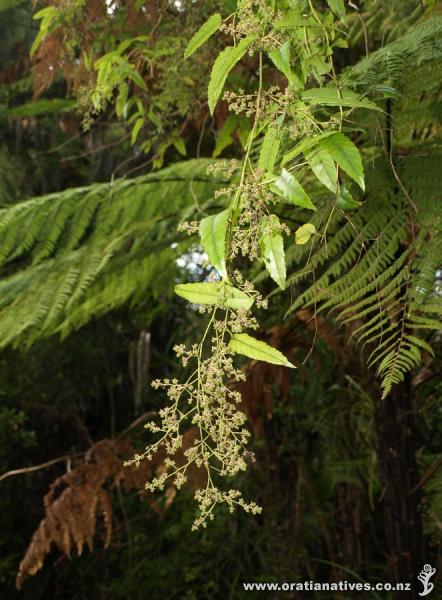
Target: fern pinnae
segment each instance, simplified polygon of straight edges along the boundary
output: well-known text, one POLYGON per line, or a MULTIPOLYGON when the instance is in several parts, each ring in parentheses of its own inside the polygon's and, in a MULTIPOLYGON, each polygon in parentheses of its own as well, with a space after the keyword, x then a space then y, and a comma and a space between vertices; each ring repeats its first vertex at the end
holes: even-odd
POLYGON ((416 346, 420 347, 421 349, 425 351, 433 357, 435 357, 435 353, 432 347, 424 340, 423 339, 411 334, 405 334, 405 339, 416 346))
POLYGON ((340 312, 337 319, 343 323, 348 323, 356 319, 367 315, 373 310, 379 309, 380 304, 386 306, 397 296, 398 292, 402 287, 407 276, 401 266, 402 260, 398 259, 392 266, 387 269, 388 274, 384 277, 382 273, 374 280, 361 289, 358 295, 363 298, 355 303, 358 298, 351 298, 352 305, 346 306, 344 302, 340 307, 340 312), (394 278, 388 280, 388 276, 395 274, 394 278), (377 291, 374 295, 367 292, 377 291), (381 285, 382 291, 378 292, 381 285))
POLYGON ((429 313, 442 314, 442 302, 438 303, 440 304, 426 304, 413 306, 415 305, 411 304, 410 303, 410 307, 412 311, 417 308, 422 312, 425 313, 429 313))
POLYGON ((342 295, 345 297, 335 306, 341 311, 337 318, 344 323, 348 323, 354 320, 366 317, 371 313, 381 310, 386 310, 397 302, 397 298, 402 288, 405 284, 406 278, 403 265, 409 253, 407 249, 403 254, 395 263, 380 273, 353 293, 342 295), (361 298, 363 298, 357 304, 351 304, 361 298), (347 316, 350 311, 352 314, 347 316))
MULTIPOLYGON (((329 294, 330 298, 321 305, 321 310, 326 310, 334 307, 339 308, 347 306, 368 292, 374 290, 384 283, 393 270, 399 270, 399 265, 394 265, 388 269, 386 268, 389 259, 387 257, 389 253, 388 249, 382 249, 386 251, 379 254, 379 249, 372 245, 365 253, 365 254, 348 273, 342 275, 334 282, 326 287, 326 293, 317 295, 316 297, 318 301, 329 294)), ((397 246, 397 240, 393 239, 388 242, 394 250, 397 246)), ((321 279, 319 279, 316 286, 321 286, 321 279)), ((325 272, 329 274, 330 270, 325 272)))
POLYGON ((33 264, 37 264, 46 258, 51 256, 57 244, 65 229, 66 223, 73 212, 70 203, 62 203, 58 202, 56 209, 52 211, 50 215, 45 219, 45 223, 42 229, 39 233, 38 240, 33 253, 33 264))
POLYGON ((395 323, 391 323, 392 318, 396 317, 401 312, 402 308, 399 304, 397 309, 386 315, 385 312, 381 311, 373 317, 367 322, 359 326, 351 335, 351 340, 355 339, 358 344, 368 345, 373 343, 378 340, 382 340, 389 326, 396 327, 395 323))
POLYGON ((77 247, 91 224, 102 201, 102 194, 94 190, 80 198, 76 203, 76 208, 69 221, 66 228, 64 239, 61 240, 60 252, 63 253, 72 251, 77 247))
POLYGON ((442 330, 442 321, 431 318, 426 316, 424 317, 417 315, 412 315, 410 318, 410 324, 412 328, 417 329, 442 330))
POLYGON ((406 342, 405 337, 407 328, 408 296, 411 279, 411 272, 407 271, 409 278, 407 282, 407 287, 404 293, 400 319, 398 323, 398 335, 391 353, 387 354, 382 360, 377 369, 377 373, 382 377, 381 386, 383 390, 382 398, 385 398, 390 392, 393 384, 396 384, 402 381, 407 371, 412 369, 419 364, 420 358, 420 352, 416 347, 415 354, 410 350, 406 348, 406 342))
POLYGON ((68 303, 71 296, 76 286, 82 270, 77 266, 73 266, 66 270, 66 271, 57 283, 57 288, 54 293, 52 301, 41 328, 41 332, 46 332, 50 329, 54 322, 57 322, 68 303))
POLYGON ((379 342, 369 355, 367 359, 367 364, 370 368, 374 366, 382 360, 385 355, 391 352, 391 346, 394 342, 397 336, 397 331, 395 325, 390 327, 391 334, 385 337, 385 332, 381 342, 379 342))
POLYGON ((91 252, 83 252, 83 259, 80 264, 80 275, 76 283, 75 289, 73 290, 68 302, 67 307, 68 308, 74 304, 83 294, 111 258, 113 254, 112 248, 112 244, 109 244, 107 248, 98 248, 91 252))

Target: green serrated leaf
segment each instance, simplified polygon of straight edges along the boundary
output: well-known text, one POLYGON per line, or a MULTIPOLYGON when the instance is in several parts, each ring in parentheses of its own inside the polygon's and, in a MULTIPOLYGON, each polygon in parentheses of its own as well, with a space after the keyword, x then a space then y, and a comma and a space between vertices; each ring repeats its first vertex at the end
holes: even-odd
POLYGON ((216 283, 197 283, 179 284, 175 286, 175 293, 179 296, 194 304, 213 305, 217 305, 235 310, 243 309, 244 310, 249 310, 253 304, 254 300, 244 292, 222 282, 216 283))
POLYGON ((346 40, 342 38, 337 38, 333 43, 333 47, 342 48, 348 48, 349 46, 347 40, 346 40))
POLYGON ((33 15, 33 19, 37 20, 41 18, 40 28, 34 40, 30 50, 30 56, 32 57, 35 53, 43 40, 49 32, 54 23, 58 21, 59 15, 58 10, 53 6, 49 6, 42 9, 33 15))
POLYGON ((222 22, 222 18, 220 14, 217 13, 210 16, 207 20, 192 37, 187 46, 184 53, 184 59, 188 58, 202 45, 217 31, 218 31, 222 22))
POLYGON ((184 140, 181 138, 176 138, 178 139, 174 140, 173 144, 175 148, 182 156, 186 156, 187 152, 186 146, 184 140))
POLYGON ((364 190, 365 188, 363 167, 361 157, 359 151, 352 141, 340 132, 336 132, 329 136, 322 138, 319 142, 319 146, 328 152, 331 157, 339 166, 344 171, 364 190))
POLYGON ((345 7, 344 2, 343 0, 327 0, 327 2, 329 6, 333 13, 335 13, 338 17, 343 18, 346 16, 346 11, 345 7))
POLYGON ((339 194, 336 200, 336 207, 345 210, 354 210, 362 206, 361 202, 355 200, 350 193, 345 185, 342 185, 340 189, 339 194))
POLYGON ((230 212, 228 209, 217 214, 209 216, 201 220, 199 230, 202 244, 204 249, 208 256, 210 262, 219 272, 223 278, 227 278, 225 254, 225 244, 230 212))
POLYGON ((297 156, 302 153, 304 153, 308 150, 317 146, 322 139, 326 138, 335 134, 335 132, 327 132, 316 136, 308 137, 298 144, 284 155, 281 162, 282 166, 283 166, 292 160, 297 156))
POLYGON ((283 194, 285 198, 294 204, 312 210, 316 210, 316 209, 309 197, 301 185, 297 180, 294 175, 285 169, 282 169, 281 174, 275 181, 275 185, 283 194))
POLYGON ((220 130, 217 136, 215 148, 213 152, 213 158, 218 157, 223 151, 226 148, 233 143, 233 139, 232 134, 237 126, 238 126, 239 120, 236 115, 233 114, 228 116, 220 130))
POLYGON ((159 129, 162 129, 163 125, 161 119, 154 113, 152 109, 151 108, 147 114, 148 119, 159 129))
POLYGON ((304 154, 306 159, 309 163, 312 170, 321 183, 331 191, 336 194, 338 178, 336 165, 328 153, 323 149, 319 147, 305 151, 304 154))
POLYGON ((312 235, 316 234, 316 227, 310 223, 306 223, 297 229, 295 233, 295 243, 299 245, 303 245, 307 243, 310 239, 312 235))
POLYGON ((306 59, 304 65, 309 66, 317 81, 321 82, 323 78, 322 76, 330 72, 332 65, 328 59, 317 54, 306 59))
POLYGON ((249 35, 241 40, 237 46, 230 46, 226 48, 218 55, 212 68, 208 89, 208 102, 211 115, 212 114, 223 89, 227 77, 231 70, 236 64, 245 54, 251 45, 256 40, 256 35, 249 35))
POLYGON ((285 289, 286 285, 286 268, 284 246, 283 238, 281 232, 279 218, 275 215, 270 215, 264 219, 260 225, 261 231, 261 237, 260 241, 261 251, 261 255, 265 262, 267 270, 271 277, 281 289, 285 289))
POLYGON ((232 352, 243 355, 250 358, 273 364, 286 366, 292 368, 296 368, 281 352, 264 342, 258 340, 247 334, 241 333, 243 334, 233 334, 233 335, 229 343, 229 348, 232 352))
POLYGON ((280 145, 280 141, 279 128, 275 126, 270 126, 267 130, 263 140, 260 152, 259 161, 258 165, 260 170, 270 173, 272 172, 278 153, 280 145))
POLYGON ((294 75, 291 69, 290 62, 290 51, 291 45, 290 41, 286 41, 282 46, 276 48, 268 53, 269 57, 272 61, 278 70, 284 74, 291 85, 294 80, 294 75))
POLYGON ((135 144, 135 143, 142 128, 145 122, 144 118, 140 116, 136 121, 131 133, 131 144, 135 144))
POLYGON ((352 90, 346 89, 339 90, 336 88, 321 87, 319 88, 312 88, 302 93, 301 97, 303 101, 311 105, 322 105, 339 106, 357 108, 363 108, 382 111, 376 104, 366 99, 361 99, 359 95, 352 90))
POLYGON ((276 22, 274 26, 276 30, 280 29, 289 28, 295 28, 305 26, 307 20, 302 14, 300 8, 297 7, 290 10, 284 11, 284 17, 276 22))
POLYGON ((141 76, 135 69, 131 68, 128 73, 128 74, 130 78, 139 88, 145 90, 146 92, 147 88, 146 84, 144 81, 141 76))
POLYGON ((40 30, 35 37, 30 50, 29 53, 32 58, 37 51, 39 46, 46 36, 46 32, 42 29, 40 29, 40 30))
POLYGON ((116 113, 119 118, 122 118, 125 112, 125 107, 127 103, 128 96, 129 90, 129 86, 125 83, 120 86, 120 87, 116 102, 116 113))

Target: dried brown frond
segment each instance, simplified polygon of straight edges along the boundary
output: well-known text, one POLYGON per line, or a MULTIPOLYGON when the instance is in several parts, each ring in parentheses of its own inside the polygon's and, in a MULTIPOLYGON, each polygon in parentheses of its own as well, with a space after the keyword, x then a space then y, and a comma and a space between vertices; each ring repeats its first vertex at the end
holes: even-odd
POLYGON ((59 32, 55 32, 44 39, 35 55, 32 68, 33 74, 34 98, 38 97, 49 88, 62 65, 62 61, 63 45, 61 36, 59 32))
MULTIPOLYGON (((31 576, 40 570, 53 545, 61 551, 66 557, 71 558, 73 547, 80 556, 85 545, 92 551, 99 516, 101 515, 103 544, 105 548, 109 546, 112 534, 112 510, 111 497, 109 492, 112 487, 121 485, 126 491, 137 490, 148 497, 151 508, 160 516, 170 507, 176 494, 175 487, 169 486, 165 492, 165 501, 163 507, 149 494, 145 491, 145 483, 151 479, 153 469, 159 474, 164 468, 164 454, 158 453, 154 458, 153 462, 143 461, 138 465, 124 466, 124 460, 134 455, 133 447, 125 439, 113 440, 106 439, 94 444, 73 468, 53 481, 44 499, 45 515, 33 536, 20 565, 16 580, 16 587, 20 590, 26 577, 31 576)), ((193 468, 189 477, 189 487, 194 490, 205 483, 202 479, 202 470, 193 468)), ((191 428, 184 434, 182 452, 192 444, 195 437, 195 429, 191 428)), ((177 460, 185 460, 182 453, 177 460)))
MULTIPOLYGON (((85 52, 89 57, 90 63, 94 63, 95 59, 107 52, 102 31, 106 31, 110 40, 120 34, 108 13, 105 0, 86 0, 83 8, 69 18, 63 20, 49 33, 45 36, 33 57, 32 66, 34 89, 34 98, 37 98, 49 88, 58 74, 62 73, 67 86, 67 96, 73 90, 77 96, 81 88, 91 88, 95 85, 96 71, 85 64, 85 52)), ((136 0, 127 0, 118 4, 125 10, 125 21, 124 32, 127 36, 139 34, 142 21, 151 22, 153 30, 160 21, 161 12, 155 0, 146 3, 142 11, 136 9, 136 0)), ((39 6, 54 6, 60 10, 62 14, 69 14, 75 6, 74 0, 40 0, 39 6)))
POLYGON ((132 449, 126 441, 103 440, 91 447, 86 454, 83 461, 54 481, 44 499, 45 515, 34 535, 23 559, 20 564, 15 586, 20 589, 26 577, 34 574, 42 567, 45 557, 50 552, 52 543, 66 556, 70 559, 73 547, 81 554, 85 545, 92 550, 97 524, 98 514, 102 514, 104 533, 104 548, 109 545, 112 533, 112 507, 109 493, 105 486, 114 485, 123 480, 127 489, 133 489, 141 480, 146 481, 150 473, 150 465, 142 465, 134 472, 135 468, 124 468, 122 456, 131 455, 132 449))

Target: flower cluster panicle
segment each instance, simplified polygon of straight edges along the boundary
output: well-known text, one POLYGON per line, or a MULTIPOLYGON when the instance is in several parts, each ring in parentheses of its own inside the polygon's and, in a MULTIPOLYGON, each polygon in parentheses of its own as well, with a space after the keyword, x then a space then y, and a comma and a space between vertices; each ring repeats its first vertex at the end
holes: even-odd
POLYGON ((178 225, 177 230, 180 232, 185 232, 189 235, 192 235, 198 232, 199 227, 199 223, 196 221, 192 221, 190 222, 186 221, 178 225))
MULTIPOLYGON (((221 25, 221 30, 233 38, 233 46, 250 35, 248 54, 259 53, 258 61, 250 64, 259 70, 258 85, 249 90, 226 91, 223 97, 230 112, 240 116, 241 127, 245 117, 251 120, 247 136, 242 140, 244 155, 242 160, 216 161, 207 170, 224 182, 224 188, 216 190, 215 197, 229 200, 229 215, 216 232, 216 251, 222 253, 228 283, 217 298, 217 305, 199 305, 200 313, 211 313, 208 325, 200 343, 190 345, 178 344, 173 348, 183 367, 191 373, 185 381, 166 379, 153 381, 153 387, 164 391, 168 399, 167 405, 159 411, 159 420, 146 425, 156 440, 131 461, 137 464, 145 458, 150 459, 160 450, 165 457, 161 469, 146 486, 151 491, 164 488, 167 482, 178 488, 185 484, 191 467, 204 469, 207 483, 194 494, 200 510, 192 528, 205 527, 213 517, 216 505, 225 504, 232 511, 238 507, 255 514, 261 510, 255 502, 247 503, 237 489, 221 490, 220 478, 234 476, 245 470, 254 457, 246 448, 250 435, 245 426, 245 416, 241 408, 241 397, 234 384, 245 379, 244 372, 234 366, 232 348, 242 347, 239 343, 231 344, 232 338, 248 329, 258 329, 258 323, 246 308, 232 309, 232 299, 243 301, 243 306, 267 307, 267 303, 234 266, 240 257, 266 262, 268 237, 275 236, 280 248, 282 235, 291 231, 275 212, 274 205, 279 201, 274 184, 281 166, 278 158, 286 143, 340 128, 342 112, 329 115, 307 101, 301 91, 315 79, 322 86, 333 73, 330 50, 335 30, 332 11, 327 11, 322 21, 312 2, 289 2, 290 8, 275 7, 267 0, 238 0, 236 12, 221 25), (287 9, 295 15, 301 14, 306 25, 301 28, 274 25, 287 15, 287 9), (188 447, 183 448, 184 435, 191 428, 196 434, 188 447), (267 70, 273 63, 277 68, 275 77, 266 78, 267 70), (232 298, 232 286, 242 293, 232 298), (241 173, 236 181, 231 179, 237 170, 241 173), (267 60, 269 52, 274 50, 273 58, 267 60)), ((180 224, 178 229, 191 235, 198 232, 200 223, 193 221, 180 224)))
MULTIPOLYGON (((246 309, 233 310, 222 306, 212 308, 212 317, 201 342, 190 346, 175 344, 174 351, 184 367, 195 366, 187 381, 180 382, 175 378, 152 381, 152 387, 165 390, 170 403, 159 411, 159 423, 149 422, 144 426, 159 438, 141 454, 137 454, 128 464, 139 464, 142 459, 151 459, 161 449, 166 455, 161 472, 145 485, 149 491, 162 490, 169 481, 179 489, 187 482, 189 468, 193 465, 206 471, 206 486, 196 491, 195 497, 199 508, 199 515, 193 525, 194 530, 213 518, 215 505, 226 503, 231 511, 238 506, 256 515, 261 510, 255 502, 247 503, 238 490, 222 491, 217 484, 219 477, 232 477, 245 470, 254 455, 245 448, 251 435, 245 427, 246 417, 240 407, 241 395, 232 384, 246 380, 244 371, 235 367, 232 352, 229 346, 230 335, 259 327, 256 320, 246 309), (198 432, 192 445, 183 452, 184 461, 177 458, 183 446, 183 433, 190 425, 198 432)), ((245 281, 237 271, 234 276, 241 290, 249 295, 258 306, 265 306, 265 302, 250 282, 245 281)))
POLYGON ((240 39, 252 35, 257 37, 254 47, 264 50, 269 50, 282 43, 283 37, 282 33, 273 31, 273 24, 281 18, 282 14, 281 12, 271 7, 267 0, 242 0, 238 4, 238 13, 241 18, 222 24, 221 30, 235 39, 240 39))
POLYGON ((231 489, 226 492, 220 490, 215 487, 205 492, 199 490, 196 492, 195 497, 200 507, 201 513, 193 523, 192 530, 196 530, 201 526, 206 528, 208 519, 212 520, 214 517, 213 508, 218 504, 224 503, 229 507, 229 511, 233 512, 236 507, 241 507, 245 512, 253 514, 260 514, 263 509, 253 501, 247 503, 243 498, 239 490, 231 489))
MULTIPOLYGON (((278 200, 275 196, 262 182, 264 173, 257 169, 252 173, 248 174, 245 178, 241 188, 240 204, 241 210, 238 220, 233 230, 231 246, 230 250, 233 256, 241 255, 247 257, 251 260, 260 260, 261 254, 260 249, 263 237, 275 231, 275 226, 270 230, 265 228, 266 218, 270 213, 269 209, 278 200)), ((291 230, 284 224, 282 223, 277 226, 281 232, 289 234, 291 230)))
POLYGON ((232 178, 234 172, 239 168, 240 164, 237 159, 232 159, 230 160, 224 160, 215 162, 211 164, 207 167, 207 175, 211 175, 224 177, 229 180, 232 178))
POLYGON ((237 189, 237 186, 228 186, 230 187, 221 188, 215 191, 214 196, 217 198, 224 196, 233 196, 237 189))
POLYGON ((247 93, 240 88, 237 92, 229 91, 224 92, 223 99, 227 104, 228 110, 238 115, 244 114, 248 118, 254 116, 258 119, 268 118, 272 121, 276 120, 280 114, 287 112, 288 108, 296 101, 297 97, 293 90, 286 88, 282 91, 277 85, 273 85, 267 90, 263 90, 259 93, 247 93))
POLYGON ((240 92, 226 91, 223 95, 223 99, 227 104, 228 110, 238 115, 245 114, 245 116, 249 118, 256 114, 258 118, 264 118, 264 111, 267 105, 264 97, 260 97, 258 102, 257 94, 245 94, 243 89, 238 91, 240 92))

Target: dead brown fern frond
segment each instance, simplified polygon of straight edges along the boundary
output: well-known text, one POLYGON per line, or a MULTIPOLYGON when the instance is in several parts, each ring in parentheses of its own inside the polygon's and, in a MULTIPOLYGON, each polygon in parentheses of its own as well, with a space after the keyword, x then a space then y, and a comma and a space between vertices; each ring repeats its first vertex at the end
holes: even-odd
POLYGON ((34 574, 42 568, 45 557, 50 551, 53 543, 66 557, 70 558, 73 546, 80 556, 85 545, 92 551, 97 525, 98 515, 102 515, 104 530, 104 548, 109 545, 112 533, 112 507, 109 492, 106 487, 124 482, 126 489, 143 488, 142 483, 149 478, 151 466, 146 463, 138 467, 124 468, 122 456, 132 455, 133 450, 126 441, 103 440, 91 447, 80 464, 54 481, 44 499, 45 516, 33 536, 23 559, 20 564, 15 586, 20 589, 25 578, 34 574))
MULTIPOLYGON (((103 440, 93 445, 73 469, 54 480, 44 498, 45 516, 33 536, 20 565, 16 580, 16 588, 21 589, 25 578, 33 575, 40 570, 53 545, 61 551, 67 558, 71 558, 73 547, 80 556, 85 545, 92 551, 99 514, 103 523, 103 544, 105 548, 110 544, 112 533, 112 506, 109 491, 112 487, 121 485, 125 491, 138 490, 143 494, 147 494, 151 508, 160 516, 172 504, 176 491, 172 485, 165 490, 165 501, 163 507, 145 491, 145 483, 150 480, 154 470, 159 475, 164 469, 164 454, 158 452, 152 462, 143 461, 138 465, 124 466, 124 460, 133 455, 135 451, 127 440, 121 438, 116 440, 103 440)), ((195 489, 205 484, 202 470, 195 467, 191 471, 188 484, 191 489, 195 489)), ((184 451, 193 444, 196 429, 192 427, 183 435, 183 448, 177 459, 184 462, 184 451)))

